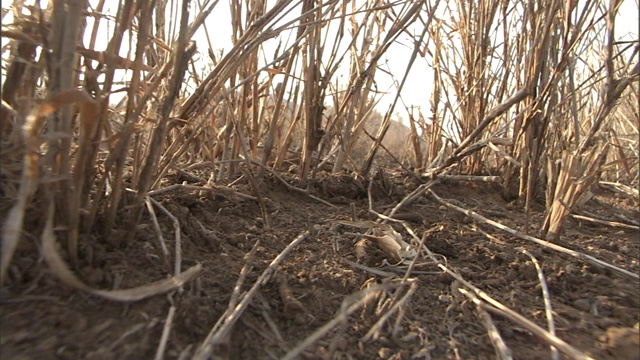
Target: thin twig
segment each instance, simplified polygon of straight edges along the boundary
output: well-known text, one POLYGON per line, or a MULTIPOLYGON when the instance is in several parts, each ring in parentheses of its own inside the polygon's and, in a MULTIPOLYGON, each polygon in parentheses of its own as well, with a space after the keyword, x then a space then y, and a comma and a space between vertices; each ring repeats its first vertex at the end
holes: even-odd
POLYGON ((570 214, 570 216, 578 220, 581 220, 590 222, 598 224, 610 226, 615 227, 620 227, 635 230, 640 230, 640 226, 631 225, 613 221, 607 221, 593 218, 582 215, 576 214, 570 214))
POLYGON ((223 320, 217 331, 211 331, 201 345, 197 349, 193 359, 198 360, 204 360, 209 358, 212 353, 214 346, 222 341, 230 332, 232 328, 253 298, 259 288, 269 280, 271 276, 275 271, 277 267, 293 249, 310 235, 310 231, 305 231, 293 240, 269 265, 258 278, 249 291, 244 295, 235 308, 232 313, 228 314, 223 320))
POLYGON ((151 217, 152 223, 157 236, 158 241, 161 248, 162 256, 163 256, 163 260, 166 266, 169 266, 169 258, 170 254, 168 250, 161 230, 158 222, 157 217, 150 199, 148 196, 145 199, 145 203, 148 211, 151 217))
MULTIPOLYGON (((484 309, 501 315, 529 330, 541 339, 549 344, 554 346, 570 357, 574 359, 586 360, 591 358, 573 347, 561 339, 551 334, 526 318, 510 309, 487 294, 463 278, 457 273, 453 271, 439 261, 433 252, 426 245, 423 248, 430 259, 443 271, 468 288, 472 290, 472 293, 462 288, 456 289, 459 291, 484 309)), ((417 243, 420 240, 412 229, 405 224, 405 228, 417 243)))
POLYGON ((243 199, 257 201, 256 197, 239 192, 227 187, 220 186, 209 184, 206 186, 201 186, 185 184, 174 184, 164 188, 148 192, 148 196, 153 196, 176 189, 182 189, 204 191, 213 192, 219 194, 223 196, 227 196, 231 195, 239 197, 243 199))
POLYGON ((290 184, 286 181, 277 173, 273 170, 260 163, 255 161, 251 161, 252 164, 259 166, 274 175, 274 177, 286 186, 288 190, 294 191, 305 195, 313 199, 333 208, 337 208, 336 206, 309 193, 307 190, 301 189, 290 184))
POLYGON ((502 180, 500 176, 486 176, 464 175, 438 175, 437 178, 445 180, 458 181, 482 182, 492 182, 497 183, 502 180))
POLYGON ((148 196, 146 198, 148 199, 166 215, 171 219, 173 224, 175 236, 175 255, 174 272, 174 276, 179 276, 181 267, 182 259, 181 255, 182 251, 181 244, 181 229, 179 220, 161 204, 158 201, 148 196))
POLYGON ((434 191, 429 190, 430 193, 436 201, 450 208, 465 214, 479 222, 485 223, 508 233, 516 237, 524 240, 531 241, 537 244, 551 249, 560 252, 573 256, 588 263, 596 266, 610 269, 619 274, 632 278, 636 280, 640 280, 640 275, 615 266, 598 259, 592 256, 560 246, 556 244, 540 239, 522 233, 497 222, 486 218, 472 211, 457 206, 445 201, 433 192, 434 191))
POLYGON ((245 279, 250 270, 252 266, 254 257, 259 245, 260 241, 256 241, 256 242, 250 251, 246 256, 246 260, 244 265, 240 272, 240 274, 234 286, 227 308, 214 325, 210 331, 210 333, 217 332, 225 320, 234 310, 238 302, 245 279))
MULTIPOLYGON (((548 329, 549 333, 555 336, 556 335, 551 302, 550 298, 550 294, 546 280, 544 274, 538 261, 535 256, 525 249, 520 249, 525 255, 529 256, 535 267, 537 272, 538 278, 540 282, 544 301, 545 308, 545 312, 547 320, 548 329)), ((557 349, 553 346, 550 347, 551 352, 551 356, 553 360, 559 360, 559 354, 557 349)))
POLYGON ((386 323, 393 314, 400 310, 402 306, 407 304, 410 299, 417 289, 417 282, 413 279, 403 280, 403 283, 411 284, 406 293, 399 300, 395 301, 389 310, 387 310, 361 339, 364 343, 372 340, 377 340, 380 332, 385 323, 386 323))
POLYGON ((326 334, 341 323, 346 322, 348 317, 363 305, 375 298, 377 293, 401 286, 401 283, 393 283, 387 282, 382 284, 373 286, 350 295, 342 301, 340 310, 334 318, 318 329, 299 344, 288 352, 282 359, 285 360, 290 360, 298 358, 303 351, 317 341, 326 334))
POLYGON ((480 306, 477 306, 477 310, 490 338, 495 349, 498 359, 503 360, 509 360, 513 359, 511 349, 509 349, 502 338, 489 313, 480 306))
POLYGON ((163 330, 162 334, 155 356, 154 360, 163 360, 166 347, 173 321, 174 316, 176 311, 176 306, 171 306, 168 313, 163 330))
POLYGON ((559 338, 553 335, 541 328, 536 324, 510 309, 492 298, 487 294, 477 289, 476 294, 470 292, 463 288, 457 289, 464 295, 470 298, 475 304, 480 306, 485 310, 502 316, 516 323, 530 331, 541 339, 559 349, 566 355, 577 360, 593 360, 593 358, 576 349, 559 338))

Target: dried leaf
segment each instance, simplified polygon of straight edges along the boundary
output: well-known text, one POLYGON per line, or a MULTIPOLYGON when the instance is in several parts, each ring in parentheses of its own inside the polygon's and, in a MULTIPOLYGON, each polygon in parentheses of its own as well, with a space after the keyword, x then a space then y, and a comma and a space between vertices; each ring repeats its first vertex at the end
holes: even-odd
POLYGON ((402 258, 399 251, 402 251, 402 248, 398 242, 392 237, 388 235, 385 235, 380 237, 375 237, 379 246, 383 252, 393 259, 396 262, 401 262, 402 258))
MULTIPOLYGON (((375 240, 382 251, 396 262, 413 259, 417 255, 417 251, 409 244, 404 241, 401 234, 396 231, 388 224, 381 224, 370 221, 338 221, 335 223, 342 225, 371 230, 373 235, 362 235, 367 239, 375 240)), ((358 259, 366 257, 366 253, 362 245, 356 247, 356 255, 358 259)))
POLYGON ((38 136, 41 120, 66 105, 77 103, 82 106, 83 127, 92 130, 95 126, 95 113, 97 104, 86 92, 79 90, 69 90, 57 94, 30 112, 25 121, 23 132, 26 148, 23 164, 23 171, 17 200, 8 215, 2 231, 2 254, 0 260, 0 284, 4 283, 10 263, 20 238, 22 230, 26 208, 38 182, 39 150, 38 136))
POLYGON ((367 236, 370 238, 376 239, 380 248, 396 262, 400 262, 411 259, 417 255, 417 251, 409 244, 404 241, 399 233, 394 230, 391 226, 378 224, 379 228, 374 229, 373 232, 374 236, 367 236))
POLYGON ((71 287, 86 291, 94 295, 107 299, 116 301, 127 302, 137 301, 174 290, 180 287, 193 278, 201 271, 202 267, 200 264, 194 266, 176 276, 146 285, 130 289, 109 291, 94 289, 85 284, 73 274, 57 251, 55 244, 55 236, 53 230, 53 205, 51 205, 49 211, 46 224, 42 236, 42 253, 45 260, 52 272, 65 284, 71 287))

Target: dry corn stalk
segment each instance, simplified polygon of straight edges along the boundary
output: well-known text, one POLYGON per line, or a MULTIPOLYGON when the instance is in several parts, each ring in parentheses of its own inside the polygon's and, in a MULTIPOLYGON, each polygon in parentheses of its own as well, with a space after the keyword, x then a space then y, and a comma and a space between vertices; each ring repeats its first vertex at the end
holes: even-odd
POLYGON ((556 240, 560 234, 563 225, 566 218, 580 199, 580 197, 598 180, 601 163, 606 157, 608 146, 603 148, 593 147, 590 152, 584 155, 576 155, 575 153, 567 151, 563 156, 561 163, 559 165, 558 177, 555 183, 553 201, 545 219, 541 232, 543 237, 548 240, 556 240))

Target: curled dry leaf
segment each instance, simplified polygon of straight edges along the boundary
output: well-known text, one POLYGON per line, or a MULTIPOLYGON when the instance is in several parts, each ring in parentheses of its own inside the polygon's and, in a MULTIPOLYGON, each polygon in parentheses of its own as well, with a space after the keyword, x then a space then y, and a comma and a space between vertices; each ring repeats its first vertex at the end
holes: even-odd
MULTIPOLYGON (((23 171, 17 199, 5 221, 2 231, 2 254, 0 260, 0 284, 4 283, 9 265, 19 240, 22 229, 26 207, 36 187, 38 179, 39 148, 38 137, 41 119, 67 105, 76 103, 80 105, 83 115, 93 113, 97 103, 85 92, 80 90, 69 90, 57 94, 33 110, 27 117, 23 126, 23 133, 26 149, 23 161, 23 171)), ((88 118, 82 120, 86 122, 92 120, 88 118)))
MULTIPOLYGON (((381 224, 371 221, 337 221, 336 224, 354 227, 361 229, 368 229, 372 231, 372 235, 363 235, 365 239, 375 240, 382 251, 396 262, 401 262, 412 259, 417 255, 417 251, 409 244, 403 240, 402 235, 397 232, 389 224, 381 224)), ((362 245, 356 247, 356 255, 359 260, 365 256, 364 249, 362 245)))
POLYGON ((383 252, 390 257, 396 262, 401 262, 402 260, 400 253, 402 249, 401 245, 397 242, 396 242, 394 238, 388 235, 382 235, 384 236, 374 237, 377 241, 378 245, 383 252))
POLYGON ((53 207, 51 204, 46 224, 42 236, 42 253, 45 260, 52 272, 65 284, 71 287, 79 289, 100 297, 111 300, 125 302, 131 302, 140 300, 174 290, 182 286, 197 275, 201 270, 202 266, 199 264, 192 267, 176 276, 139 287, 129 289, 109 291, 105 290, 94 289, 85 284, 75 276, 66 264, 58 252, 55 245, 55 236, 53 230, 53 207))
POLYGON ((379 225, 379 227, 373 230, 374 236, 367 236, 376 240, 377 240, 378 246, 390 257, 397 262, 402 262, 413 259, 417 255, 417 251, 409 244, 404 241, 401 235, 388 225, 379 225))

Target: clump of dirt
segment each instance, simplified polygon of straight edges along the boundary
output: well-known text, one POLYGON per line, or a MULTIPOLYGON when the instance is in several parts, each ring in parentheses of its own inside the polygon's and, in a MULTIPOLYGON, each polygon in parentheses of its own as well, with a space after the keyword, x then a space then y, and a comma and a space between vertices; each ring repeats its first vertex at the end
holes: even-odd
MULTIPOLYGON (((113 302, 62 286, 43 264, 38 253, 37 229, 28 229, 13 263, 9 283, 1 290, 0 355, 6 359, 61 358, 137 359, 154 357, 171 307, 176 309, 165 352, 165 359, 190 358, 228 307, 244 267, 240 294, 250 290, 260 275, 292 240, 309 230, 309 235, 283 259, 273 276, 261 284, 229 335, 214 348, 219 357, 233 359, 278 359, 360 299, 364 289, 384 289, 371 293, 365 304, 344 317, 302 353, 303 358, 405 359, 424 358, 494 358, 496 353, 475 305, 457 290, 463 285, 421 252, 410 277, 412 285, 402 281, 408 267, 395 263, 374 239, 360 237, 377 217, 369 209, 368 193, 372 193, 372 211, 387 212, 419 184, 395 173, 377 174, 372 184, 347 176, 318 175, 318 180, 307 185, 307 193, 292 190, 277 179, 266 175, 259 185, 269 219, 265 219, 248 183, 239 181, 228 191, 197 190, 177 188, 154 197, 180 222, 182 269, 201 263, 203 271, 180 291, 127 304, 113 302)), ((640 290, 637 281, 556 251, 514 237, 441 205, 428 195, 416 199, 397 214, 444 265, 503 304, 545 329, 547 323, 540 281, 533 261, 520 250, 525 249, 539 261, 549 289, 557 337, 598 359, 639 359, 640 290)), ((81 260, 74 272, 91 287, 104 289, 129 288, 150 283, 172 273, 176 229, 171 219, 158 211, 160 227, 171 256, 165 259, 149 216, 143 217, 130 244, 112 240, 117 236, 98 233, 87 235, 81 240, 81 260)), ((570 218, 561 244, 636 274, 640 268, 639 230, 608 226, 570 218)), ((535 236, 542 222, 543 208, 534 208, 527 218, 520 205, 505 203, 493 186, 450 181, 433 187, 434 192, 447 200, 507 226, 535 236)), ((550 348, 521 325, 493 314, 493 322, 516 358, 538 359, 549 358, 550 348)), ((602 189, 584 208, 586 212, 640 221, 636 202, 602 189)), ((417 245, 402 225, 392 226, 412 247, 417 245)), ((175 184, 186 180, 175 176, 175 184)), ((294 179, 283 179, 296 186, 294 179)))

